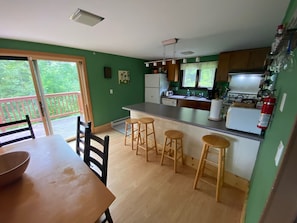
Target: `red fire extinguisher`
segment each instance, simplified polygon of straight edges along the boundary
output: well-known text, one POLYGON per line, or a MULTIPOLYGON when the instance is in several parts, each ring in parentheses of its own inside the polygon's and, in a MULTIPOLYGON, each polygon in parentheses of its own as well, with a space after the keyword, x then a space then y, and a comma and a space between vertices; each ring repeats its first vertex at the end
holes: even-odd
POLYGON ((262 107, 260 116, 257 127, 263 129, 263 130, 267 129, 269 123, 274 107, 276 100, 276 98, 272 97, 268 97, 263 99, 263 105, 262 107))

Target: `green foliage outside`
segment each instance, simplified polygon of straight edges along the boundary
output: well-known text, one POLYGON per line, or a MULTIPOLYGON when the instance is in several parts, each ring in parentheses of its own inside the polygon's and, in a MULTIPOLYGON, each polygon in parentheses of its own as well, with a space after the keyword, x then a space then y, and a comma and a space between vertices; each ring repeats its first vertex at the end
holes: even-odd
MULTIPOLYGON (((16 60, 0 60, 0 99, 9 98, 28 96, 36 96, 30 68, 28 61, 16 60)), ((76 63, 55 61, 38 60, 37 65, 41 78, 44 94, 51 94, 69 92, 79 92, 80 90, 76 63)), ((29 114, 32 119, 39 118, 40 116, 36 99, 35 98, 29 101, 12 101, 0 104, 1 115, 5 117, 0 117, 3 121, 5 120, 10 121, 22 118, 25 114, 29 114)), ((65 114, 79 111, 77 98, 72 96, 57 97, 53 102, 53 98, 46 98, 46 101, 50 116, 54 116, 58 114, 65 114)))
MULTIPOLYGON (((33 84, 32 77, 28 61, 6 60, 0 60, 0 98, 7 98, 23 96, 35 95, 35 92, 33 84)), ((77 67, 75 63, 54 61, 48 61, 40 60, 38 62, 38 66, 41 76, 43 88, 45 94, 68 92, 80 91, 80 90, 77 72, 77 67)))

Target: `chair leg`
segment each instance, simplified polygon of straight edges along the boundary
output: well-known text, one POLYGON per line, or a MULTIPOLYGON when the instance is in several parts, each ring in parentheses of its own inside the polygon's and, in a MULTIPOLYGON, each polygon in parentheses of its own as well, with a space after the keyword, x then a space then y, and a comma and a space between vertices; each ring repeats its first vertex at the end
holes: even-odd
POLYGON ((104 216, 105 214, 105 217, 102 221, 102 217, 95 222, 97 223, 104 223, 108 222, 109 223, 113 223, 113 221, 110 213, 109 208, 105 211, 104 216))
POLYGON ((113 223, 113 221, 109 210, 108 208, 105 212, 107 222, 109 223, 113 223))

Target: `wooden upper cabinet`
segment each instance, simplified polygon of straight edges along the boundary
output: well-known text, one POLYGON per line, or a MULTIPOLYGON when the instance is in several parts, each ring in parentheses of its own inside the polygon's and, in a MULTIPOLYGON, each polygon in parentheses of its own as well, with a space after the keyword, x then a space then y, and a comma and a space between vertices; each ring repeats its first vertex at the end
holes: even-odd
POLYGON ((224 52, 219 55, 218 67, 216 77, 216 81, 228 81, 228 75, 229 71, 247 71, 264 70, 264 62, 268 53, 270 49, 268 48, 258 48, 256 49, 242 50, 238 51, 224 52))
POLYGON ((247 69, 248 65, 249 57, 250 56, 250 52, 246 50, 242 51, 237 51, 231 52, 230 59, 229 67, 229 71, 234 71, 243 70, 247 69))
POLYGON ((167 61, 166 63, 167 69, 167 73, 168 81, 173 81, 177 82, 178 80, 180 67, 180 63, 177 59, 176 64, 172 64, 172 61, 167 61))
POLYGON ((218 69, 217 67, 216 77, 216 81, 227 81, 228 79, 229 65, 230 57, 230 53, 221 53, 219 56, 218 69))
POLYGON ((270 48, 259 48, 261 49, 250 50, 250 55, 248 64, 248 68, 250 68, 250 70, 262 70, 264 67, 264 65, 266 58, 270 51, 270 48))

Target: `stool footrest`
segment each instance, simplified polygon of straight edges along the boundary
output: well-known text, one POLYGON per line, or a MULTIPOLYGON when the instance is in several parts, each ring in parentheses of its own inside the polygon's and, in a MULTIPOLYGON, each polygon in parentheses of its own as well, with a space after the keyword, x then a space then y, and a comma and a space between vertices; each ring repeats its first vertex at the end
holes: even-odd
POLYGON ((219 164, 215 162, 210 160, 204 159, 205 162, 217 167, 218 165, 219 164))

